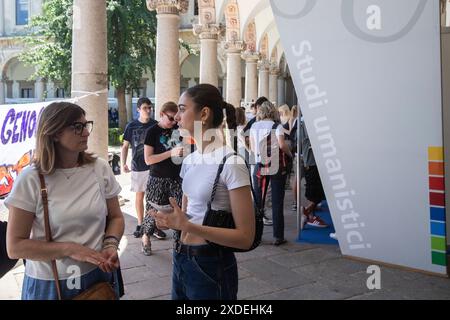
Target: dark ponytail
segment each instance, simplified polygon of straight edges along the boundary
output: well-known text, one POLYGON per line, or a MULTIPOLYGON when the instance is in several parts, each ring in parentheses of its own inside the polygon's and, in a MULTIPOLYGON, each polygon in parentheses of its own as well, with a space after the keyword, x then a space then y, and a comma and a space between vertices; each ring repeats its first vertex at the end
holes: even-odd
POLYGON ((187 89, 186 93, 192 100, 195 104, 195 108, 198 113, 205 107, 208 107, 212 111, 213 117, 212 125, 214 129, 218 127, 223 123, 224 115, 224 111, 223 113, 225 103, 220 92, 216 87, 209 84, 200 84, 187 89))
POLYGON ((228 103, 224 102, 223 108, 224 108, 226 116, 227 129, 231 130, 235 130, 237 128, 236 111, 235 107, 232 105, 228 103))

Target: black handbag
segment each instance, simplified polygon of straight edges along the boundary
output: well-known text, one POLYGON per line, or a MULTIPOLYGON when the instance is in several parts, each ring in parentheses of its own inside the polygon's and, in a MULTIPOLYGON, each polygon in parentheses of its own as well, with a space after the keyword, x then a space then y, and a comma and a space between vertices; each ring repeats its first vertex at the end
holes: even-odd
MULTIPOLYGON (((219 180, 225 164, 228 159, 232 156, 240 156, 235 153, 231 153, 224 157, 218 169, 213 188, 210 200, 207 206, 207 211, 203 221, 203 225, 213 227, 233 229, 235 228, 235 223, 231 212, 219 210, 212 210, 211 205, 214 199, 219 180)), ((263 221, 264 212, 254 200, 255 232, 254 241, 249 249, 243 249, 228 247, 208 241, 206 242, 210 245, 225 250, 235 252, 248 252, 258 247, 261 242, 262 235, 264 226, 263 221)), ((253 199, 256 199, 254 190, 251 183, 250 183, 253 199)), ((250 181, 251 181, 250 169, 249 169, 250 181)))
POLYGON ((1 278, 15 266, 18 260, 16 259, 10 259, 7 254, 6 244, 6 240, 7 222, 0 221, 0 278, 1 278))

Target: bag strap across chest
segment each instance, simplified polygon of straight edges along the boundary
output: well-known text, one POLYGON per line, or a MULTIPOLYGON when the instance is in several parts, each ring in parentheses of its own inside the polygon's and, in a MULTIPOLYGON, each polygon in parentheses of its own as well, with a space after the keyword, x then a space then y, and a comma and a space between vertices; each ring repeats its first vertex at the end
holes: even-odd
MULTIPOLYGON (((48 198, 48 191, 45 184, 45 179, 43 175, 39 173, 40 184, 41 188, 40 193, 41 191, 42 202, 44 214, 45 237, 47 242, 53 242, 51 231, 49 219, 48 198)), ((53 275, 54 277, 56 289, 58 297, 58 300, 62 300, 61 290, 59 282, 59 278, 57 269, 56 260, 52 260, 51 262, 53 275)))

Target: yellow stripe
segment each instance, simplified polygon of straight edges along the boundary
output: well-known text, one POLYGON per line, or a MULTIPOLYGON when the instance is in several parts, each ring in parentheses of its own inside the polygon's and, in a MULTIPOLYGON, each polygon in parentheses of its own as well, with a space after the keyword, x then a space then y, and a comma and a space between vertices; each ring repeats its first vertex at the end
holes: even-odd
POLYGON ((429 161, 442 161, 444 160, 444 156, 443 147, 429 147, 428 151, 429 155, 429 161))

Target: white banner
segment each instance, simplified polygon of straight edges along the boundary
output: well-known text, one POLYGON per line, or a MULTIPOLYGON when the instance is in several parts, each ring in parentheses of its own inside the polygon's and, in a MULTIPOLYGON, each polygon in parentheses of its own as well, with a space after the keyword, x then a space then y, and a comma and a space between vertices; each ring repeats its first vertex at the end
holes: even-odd
POLYGON ((446 249, 441 79, 439 0, 344 0, 340 1, 318 0, 271 0, 271 4, 312 145, 341 248, 343 254, 442 274, 446 274, 446 249))
POLYGON ((44 108, 52 102, 44 102, 46 103, 4 105, 0 105, 0 197, 4 196, 10 192, 12 188, 13 181, 22 170, 30 164, 32 152, 35 147, 37 126, 39 117, 44 108))

